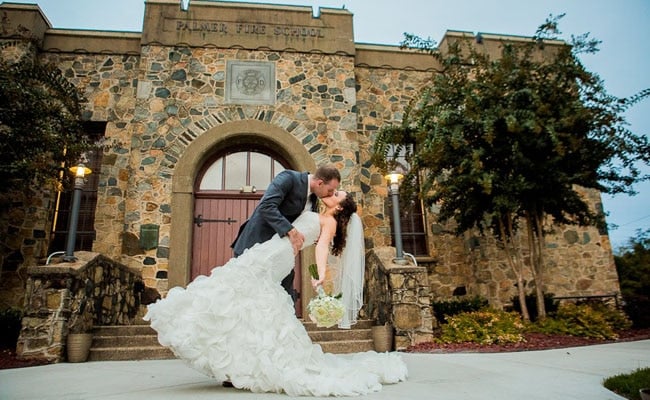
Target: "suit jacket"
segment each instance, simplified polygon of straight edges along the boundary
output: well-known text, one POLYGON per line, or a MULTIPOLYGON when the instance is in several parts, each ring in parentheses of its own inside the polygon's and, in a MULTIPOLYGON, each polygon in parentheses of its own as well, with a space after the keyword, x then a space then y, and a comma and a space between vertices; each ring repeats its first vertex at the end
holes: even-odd
POLYGON ((308 173, 286 170, 278 174, 270 184, 260 202, 249 219, 240 227, 237 237, 231 246, 234 251, 234 255, 238 256, 255 244, 269 240, 276 232, 283 238, 292 228, 291 223, 303 212, 307 200, 308 184, 308 173))

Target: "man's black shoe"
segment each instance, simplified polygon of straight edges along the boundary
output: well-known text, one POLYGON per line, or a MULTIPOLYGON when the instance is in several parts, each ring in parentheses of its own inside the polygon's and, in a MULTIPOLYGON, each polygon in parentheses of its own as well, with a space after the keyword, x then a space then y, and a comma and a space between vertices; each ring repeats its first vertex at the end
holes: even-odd
POLYGON ((230 388, 234 387, 234 386, 231 381, 223 381, 222 384, 223 387, 230 388))

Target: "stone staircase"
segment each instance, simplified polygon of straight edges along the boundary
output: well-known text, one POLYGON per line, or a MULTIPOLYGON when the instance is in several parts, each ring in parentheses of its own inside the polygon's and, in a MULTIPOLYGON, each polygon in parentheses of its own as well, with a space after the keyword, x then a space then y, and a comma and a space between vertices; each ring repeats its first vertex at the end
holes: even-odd
POLYGON ((337 327, 329 328, 318 328, 315 323, 311 322, 303 321, 303 324, 313 342, 320 344, 324 352, 341 354, 367 351, 374 350, 374 346, 371 327, 373 326, 373 321, 369 320, 359 320, 352 329, 338 329, 337 327))
MULTIPOLYGON (((103 326, 94 328, 93 339, 88 361, 148 360, 159 359, 171 359, 176 358, 172 352, 158 343, 155 331, 147 324, 113 326, 103 326)), ((335 353, 347 353, 367 351, 374 349, 371 330, 372 320, 361 320, 352 329, 344 330, 333 328, 317 328, 313 322, 303 322, 312 340, 316 343, 320 344, 324 352, 335 353)))
POLYGON ((93 361, 153 360, 154 359, 171 359, 175 358, 174 354, 168 349, 162 346, 158 343, 155 331, 148 325, 138 325, 104 326, 96 327, 93 332, 93 339, 88 360, 93 361))

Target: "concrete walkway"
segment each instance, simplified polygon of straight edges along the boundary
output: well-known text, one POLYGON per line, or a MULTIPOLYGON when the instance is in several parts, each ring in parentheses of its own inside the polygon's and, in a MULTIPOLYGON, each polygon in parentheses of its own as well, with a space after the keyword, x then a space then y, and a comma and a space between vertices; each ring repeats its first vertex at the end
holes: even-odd
MULTIPOLYGON (((368 395, 363 398, 396 400, 409 399, 516 400, 562 400, 566 399, 589 400, 623 399, 602 386, 603 379, 611 376, 631 372, 639 368, 650 367, 650 340, 552 350, 502 353, 401 354, 410 369, 407 382, 385 386, 381 392, 368 395)), ((158 360, 154 361, 115 361, 109 362, 63 363, 45 366, 0 370, 0 399, 7 400, 38 399, 76 400, 95 399, 161 400, 172 399, 232 399, 288 399, 292 397, 280 394, 257 394, 231 388, 227 388, 191 369, 180 360, 158 360)))

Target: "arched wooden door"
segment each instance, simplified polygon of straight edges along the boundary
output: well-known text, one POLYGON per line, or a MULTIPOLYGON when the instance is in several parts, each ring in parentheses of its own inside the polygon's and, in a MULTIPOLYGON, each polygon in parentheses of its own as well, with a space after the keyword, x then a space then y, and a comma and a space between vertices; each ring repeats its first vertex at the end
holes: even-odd
MULTIPOLYGON (((262 197, 271 180, 280 172, 289 167, 287 163, 266 149, 251 149, 233 148, 218 154, 207 162, 198 175, 195 185, 195 199, 193 233, 191 280, 200 275, 208 275, 212 269, 224 265, 233 255, 231 245, 237 235, 240 226, 250 216, 262 197)), ((294 287, 298 293, 301 289, 300 259, 296 257, 294 287)), ((300 300, 296 300, 296 312, 300 316, 302 307, 300 300)))

